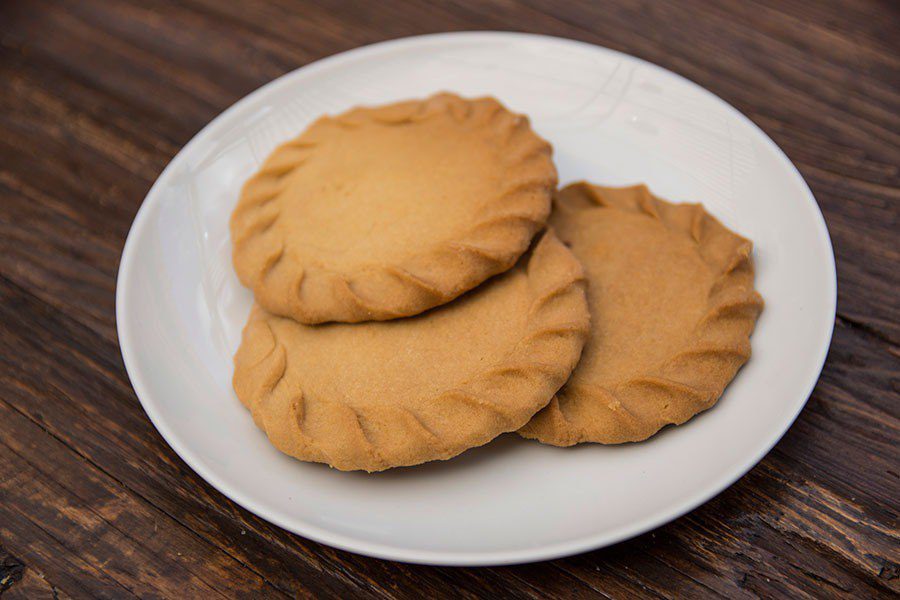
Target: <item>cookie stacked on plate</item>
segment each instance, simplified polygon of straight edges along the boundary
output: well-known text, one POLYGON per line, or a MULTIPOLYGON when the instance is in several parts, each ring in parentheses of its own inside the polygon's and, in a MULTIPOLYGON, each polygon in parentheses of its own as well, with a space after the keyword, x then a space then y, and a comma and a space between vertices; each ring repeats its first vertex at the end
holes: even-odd
POLYGON ((679 423, 713 404, 750 352, 748 338, 762 303, 753 289, 749 242, 727 230, 698 206, 670 206, 642 188, 611 189, 578 184, 555 194, 557 178, 549 144, 534 133, 526 117, 512 113, 492 98, 464 99, 449 93, 321 118, 297 138, 277 148, 245 185, 231 221, 234 266, 242 282, 253 290, 256 300, 235 359, 234 388, 276 448, 302 460, 326 463, 339 469, 375 471, 453 457, 511 430, 553 445, 569 445, 583 441, 618 442, 644 439, 668 423, 679 423))

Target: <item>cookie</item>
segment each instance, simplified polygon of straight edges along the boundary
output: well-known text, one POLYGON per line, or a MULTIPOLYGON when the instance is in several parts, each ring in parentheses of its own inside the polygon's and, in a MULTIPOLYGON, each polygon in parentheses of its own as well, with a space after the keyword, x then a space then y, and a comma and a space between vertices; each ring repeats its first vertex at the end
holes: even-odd
POLYGON ((353 324, 305 325, 254 307, 235 358, 233 385, 239 399, 251 410, 254 420, 278 450, 302 460, 326 463, 338 469, 374 471, 454 457, 468 448, 483 445, 501 433, 518 429, 548 402, 574 369, 590 327, 582 268, 573 255, 550 231, 511 269, 453 302, 411 318, 353 324))
POLYGON ((357 108, 335 117, 321 117, 296 139, 277 148, 244 186, 231 220, 234 265, 241 282, 253 290, 258 303, 269 312, 307 323, 383 320, 413 315, 447 302, 513 266, 547 218, 556 181, 550 145, 532 131, 527 117, 510 112, 492 97, 468 100, 449 94, 439 94, 429 98, 373 108, 357 108))
POLYGON ((588 283, 587 294, 593 325, 579 365, 555 398, 520 431, 521 435, 561 447, 583 442, 617 443, 644 440, 668 424, 680 424, 713 405, 750 355, 749 337, 764 304, 753 288, 752 243, 727 229, 698 204, 671 204, 652 195, 645 186, 609 188, 580 183, 568 186, 556 195, 551 224, 584 266, 588 283))

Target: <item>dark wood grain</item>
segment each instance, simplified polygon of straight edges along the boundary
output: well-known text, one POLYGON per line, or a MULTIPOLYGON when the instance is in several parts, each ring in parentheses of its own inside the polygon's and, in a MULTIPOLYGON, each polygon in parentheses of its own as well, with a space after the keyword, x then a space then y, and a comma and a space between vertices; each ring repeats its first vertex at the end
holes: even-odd
POLYGON ((899 593, 900 401, 900 4, 886 0, 638 1, 491 0, 480 2, 254 2, 129 0, 7 1, 0 3, 0 417, 0 594, 9 598, 126 597, 548 597, 886 597, 899 593), (540 564, 484 569, 458 569, 403 565, 337 551, 282 531, 232 504, 185 466, 154 430, 131 389, 117 346, 114 315, 115 276, 125 235, 143 197, 166 163, 208 121, 239 98, 278 75, 328 55, 371 42, 422 33, 475 29, 523 30, 570 37, 628 52, 683 74, 723 97, 760 125, 787 153, 810 184, 826 217, 838 261, 839 299, 834 341, 821 379, 797 423, 759 466, 716 499, 667 526, 611 548, 540 564))

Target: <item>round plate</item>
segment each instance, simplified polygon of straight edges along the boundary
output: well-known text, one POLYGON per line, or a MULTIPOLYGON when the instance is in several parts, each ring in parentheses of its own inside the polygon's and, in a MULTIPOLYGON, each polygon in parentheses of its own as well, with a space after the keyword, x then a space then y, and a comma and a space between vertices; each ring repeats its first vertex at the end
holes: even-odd
MULTIPOLYGON (((556 38, 513 33, 461 33, 408 38, 350 51, 299 69, 252 93, 211 122, 171 162, 147 195, 128 236, 118 276, 117 321, 123 357, 136 393, 154 424, 176 452, 207 481, 241 506, 292 532, 337 547, 377 557, 432 564, 477 565, 516 563, 559 557, 612 544, 668 522, 721 492, 758 462, 793 422, 813 389, 829 345, 835 311, 836 283, 833 255, 824 220, 807 185, 783 153, 761 130, 721 99, 662 68, 604 48, 556 38), (489 94, 532 118, 535 129, 553 144, 562 184, 581 178, 611 186, 646 182, 656 194, 673 201, 699 201, 728 226, 754 241, 758 289, 768 303, 752 338, 753 356, 714 409, 640 444, 554 448, 507 435, 452 460, 374 474, 344 473, 287 458, 272 448, 231 389, 232 360, 251 302, 251 293, 240 286, 231 266, 228 220, 242 183, 279 142, 295 136, 315 117, 356 106, 419 97, 445 89, 467 96, 489 94)), ((353 356, 335 357, 335 369, 353 356)))

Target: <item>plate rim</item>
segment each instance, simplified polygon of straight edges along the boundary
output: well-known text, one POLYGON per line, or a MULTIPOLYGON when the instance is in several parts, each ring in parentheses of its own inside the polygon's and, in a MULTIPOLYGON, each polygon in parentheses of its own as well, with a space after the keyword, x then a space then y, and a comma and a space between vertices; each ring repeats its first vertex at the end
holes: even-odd
POLYGON ((765 457, 793 424, 808 401, 820 377, 832 340, 837 301, 837 277, 833 246, 823 214, 802 174, 779 146, 754 122, 722 98, 686 77, 638 57, 592 43, 541 34, 494 31, 465 31, 429 34, 399 38, 362 46, 323 58, 288 72, 247 94, 215 117, 191 138, 170 161, 156 179, 141 204, 129 229, 122 252, 116 280, 115 312, 118 341, 127 374, 140 404, 163 439, 188 466, 217 491, 253 514, 292 533, 332 547, 376 558, 418 564, 450 566, 495 566, 528 563, 574 555, 612 545, 642 534, 673 521, 712 499, 745 475, 765 457), (220 480, 205 463, 174 434, 149 394, 136 358, 138 351, 125 317, 128 301, 126 292, 136 258, 135 241, 146 225, 150 205, 160 196, 160 190, 179 164, 185 161, 193 147, 222 127, 229 118, 275 87, 287 84, 290 79, 325 69, 335 64, 364 54, 437 41, 467 42, 494 41, 500 39, 550 42, 592 51, 601 50, 661 71, 678 79, 711 98, 726 109, 730 114, 755 131, 797 182, 814 215, 817 234, 831 260, 826 267, 828 293, 825 300, 830 317, 825 336, 804 394, 795 411, 761 443, 757 452, 743 461, 737 469, 727 471, 677 505, 612 530, 563 542, 509 551, 442 551, 409 549, 401 546, 370 542, 303 522, 299 525, 272 514, 243 493, 220 480))

